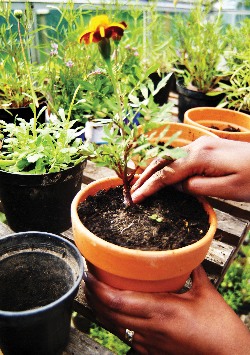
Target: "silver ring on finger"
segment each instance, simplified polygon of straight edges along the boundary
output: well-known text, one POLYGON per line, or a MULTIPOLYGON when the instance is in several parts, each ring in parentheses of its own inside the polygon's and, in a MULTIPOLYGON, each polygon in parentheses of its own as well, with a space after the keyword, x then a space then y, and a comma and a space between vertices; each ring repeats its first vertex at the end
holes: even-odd
POLYGON ((134 335, 134 331, 132 330, 126 329, 125 332, 125 340, 130 344, 132 344, 134 335))

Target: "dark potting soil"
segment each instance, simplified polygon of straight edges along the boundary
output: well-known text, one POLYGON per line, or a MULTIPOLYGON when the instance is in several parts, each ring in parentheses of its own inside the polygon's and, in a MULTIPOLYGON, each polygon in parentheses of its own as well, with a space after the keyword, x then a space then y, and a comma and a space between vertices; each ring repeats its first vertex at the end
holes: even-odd
POLYGON ((128 248, 144 250, 171 250, 189 245, 201 239, 206 233, 209 227, 208 215, 204 210, 200 202, 195 197, 180 192, 170 187, 166 187, 148 198, 141 203, 131 207, 125 208, 121 186, 116 188, 112 188, 107 191, 103 190, 99 192, 94 196, 89 197, 79 205, 78 210, 79 217, 83 223, 92 233, 105 240, 114 244, 128 248))
MULTIPOLYGON (((233 132, 240 132, 242 131, 238 128, 233 127, 229 125, 229 126, 223 129, 222 131, 233 132)), ((211 125, 213 126, 209 127, 213 129, 219 130, 220 129, 216 126, 211 125)))

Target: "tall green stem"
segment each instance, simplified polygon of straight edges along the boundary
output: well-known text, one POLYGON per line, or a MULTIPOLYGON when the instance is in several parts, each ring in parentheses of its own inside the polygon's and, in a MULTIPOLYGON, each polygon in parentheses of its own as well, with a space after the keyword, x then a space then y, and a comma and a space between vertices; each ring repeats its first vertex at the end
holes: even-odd
POLYGON ((33 136, 36 140, 37 134, 36 127, 37 123, 37 119, 36 108, 37 107, 39 106, 38 101, 33 85, 31 77, 30 69, 26 56, 23 41, 21 31, 20 19, 19 18, 17 19, 18 25, 18 32, 21 48, 22 53, 24 62, 28 77, 30 86, 33 103, 33 112, 34 116, 33 129, 32 134, 33 132, 33 136))
POLYGON ((108 70, 109 75, 111 79, 112 84, 118 105, 119 105, 119 109, 118 111, 120 122, 123 119, 121 98, 120 97, 120 93, 119 93, 117 88, 117 84, 112 68, 112 64, 110 58, 105 58, 105 60, 108 70))

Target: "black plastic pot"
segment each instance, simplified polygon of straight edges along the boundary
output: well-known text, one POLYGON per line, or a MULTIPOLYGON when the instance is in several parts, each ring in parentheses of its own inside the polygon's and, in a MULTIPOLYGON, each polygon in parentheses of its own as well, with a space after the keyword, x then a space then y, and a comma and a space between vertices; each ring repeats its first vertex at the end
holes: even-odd
POLYGON ((0 171, 0 196, 4 211, 9 225, 12 230, 16 232, 36 230, 57 233, 63 232, 71 226, 70 207, 72 200, 81 187, 83 170, 86 165, 86 161, 61 172, 39 175, 29 174, 11 173, 4 171, 0 171))
MULTIPOLYGON (((170 91, 171 91, 175 84, 175 77, 173 72, 166 84, 165 87, 161 88, 158 93, 154 96, 154 102, 160 105, 161 106, 167 103, 168 101, 170 91)), ((162 79, 158 74, 159 73, 155 72, 151 74, 150 73, 149 78, 153 81, 154 85, 155 90, 157 86, 162 79)))
MULTIPOLYGON (((9 108, 8 110, 2 109, 0 109, 0 120, 2 120, 6 122, 7 123, 14 123, 16 117, 22 118, 26 121, 30 121, 30 119, 34 117, 34 115, 32 110, 28 105, 27 107, 13 108, 9 108)), ((41 123, 45 123, 45 112, 44 110, 38 118, 38 122, 41 123)), ((37 115, 38 115, 40 110, 45 106, 47 106, 47 102, 42 102, 36 110, 37 115)))
POLYGON ((5 355, 56 355, 62 353, 67 344, 69 337, 73 300, 77 293, 83 274, 83 259, 78 250, 73 244, 56 235, 38 232, 26 232, 9 235, 0 239, 0 348, 5 355))
POLYGON ((216 107, 221 101, 224 98, 225 94, 219 94, 215 96, 210 96, 205 94, 201 92, 191 90, 186 88, 183 84, 183 80, 179 79, 176 83, 177 91, 179 95, 178 106, 178 117, 181 122, 183 122, 184 118, 184 113, 189 109, 197 107, 216 107))

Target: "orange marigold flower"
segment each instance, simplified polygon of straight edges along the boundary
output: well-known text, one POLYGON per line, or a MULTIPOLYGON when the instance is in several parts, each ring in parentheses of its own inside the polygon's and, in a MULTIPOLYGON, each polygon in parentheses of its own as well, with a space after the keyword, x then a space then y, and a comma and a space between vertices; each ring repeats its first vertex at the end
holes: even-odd
POLYGON ((119 23, 117 22, 110 22, 107 15, 100 15, 93 17, 90 21, 88 29, 84 31, 81 35, 78 42, 87 44, 99 42, 103 39, 105 38, 107 39, 111 38, 116 41, 119 41, 123 35, 124 30, 127 26, 125 22, 124 21, 119 23))

